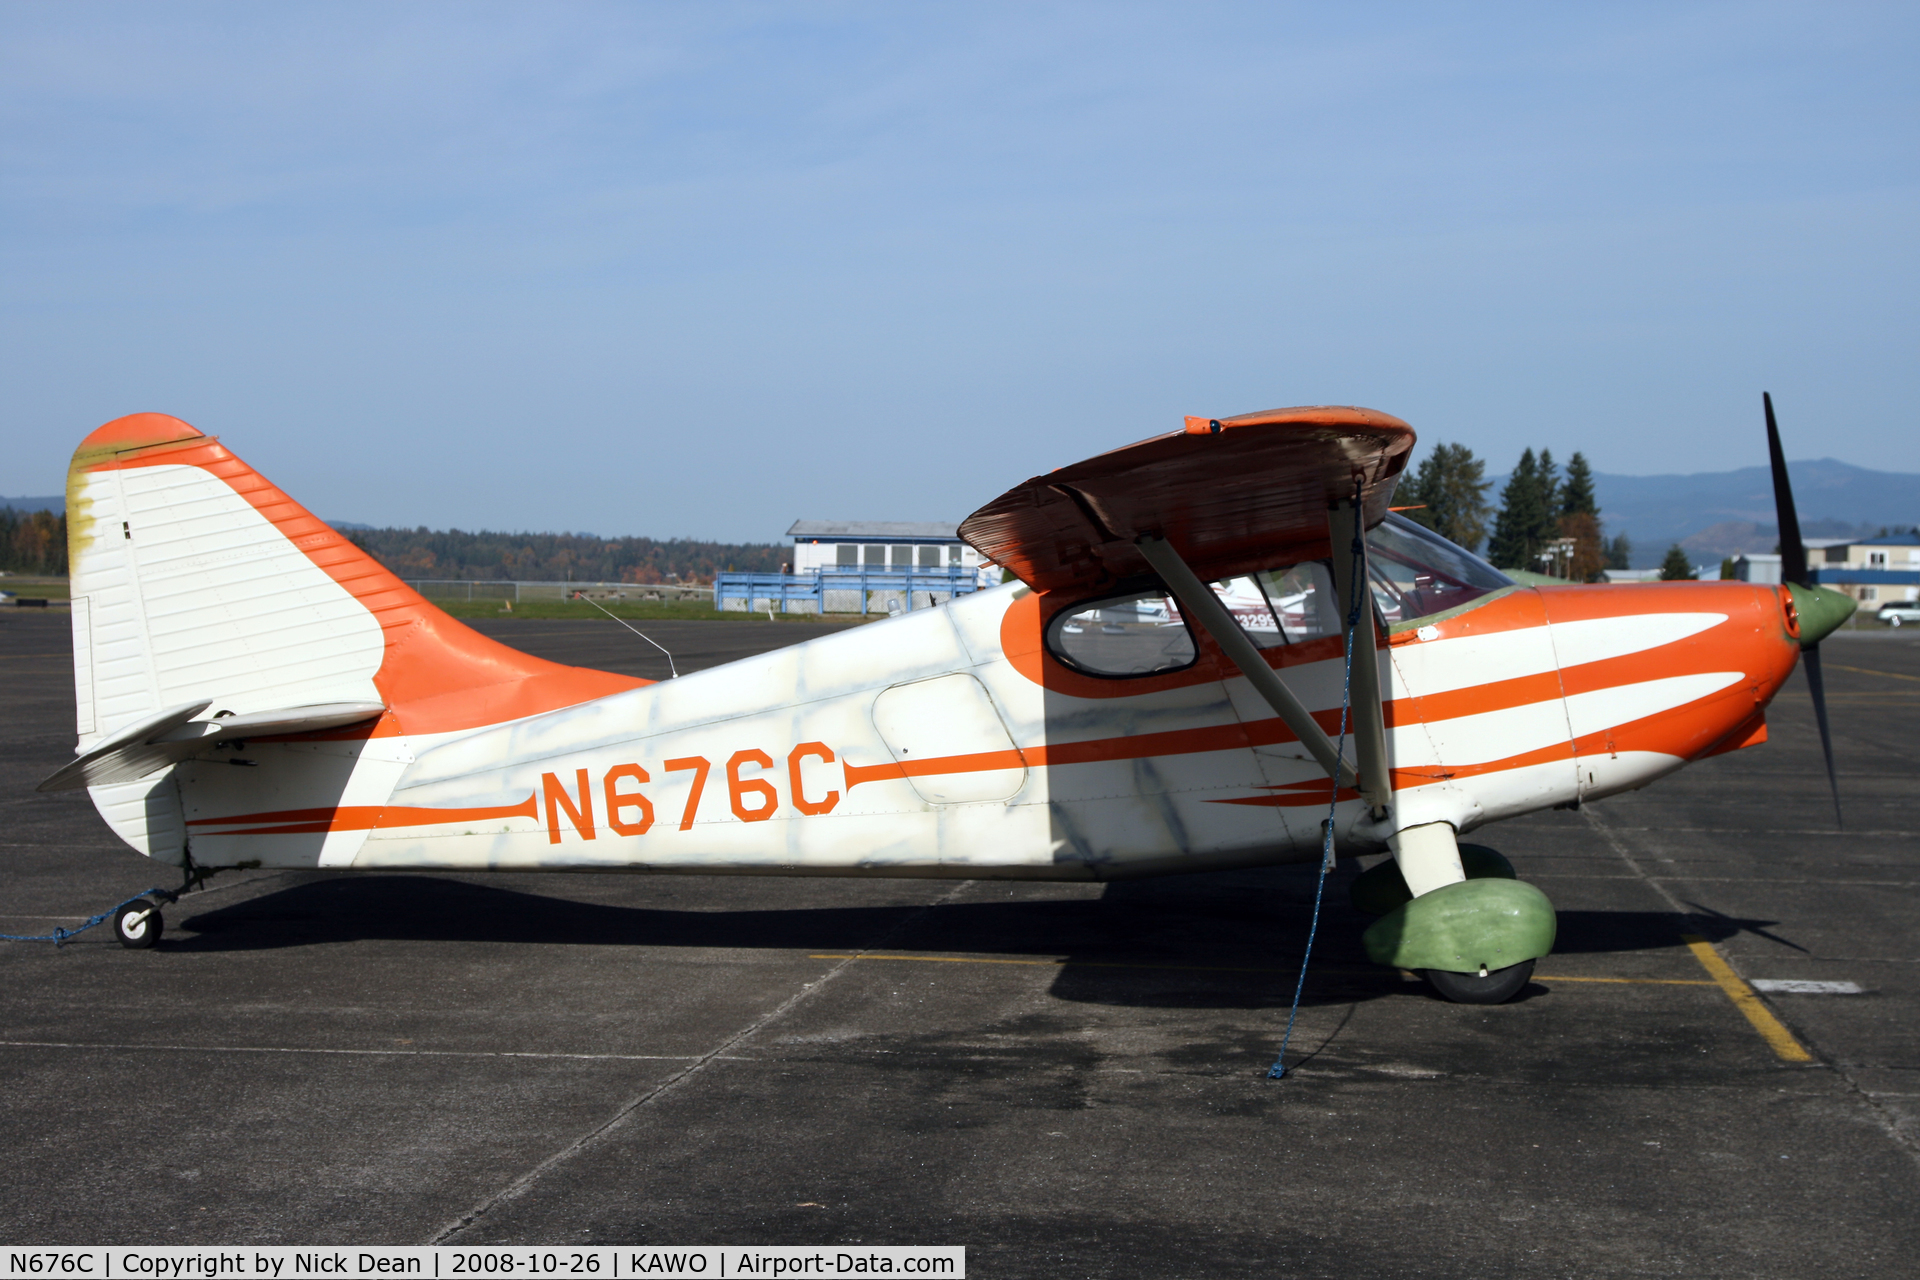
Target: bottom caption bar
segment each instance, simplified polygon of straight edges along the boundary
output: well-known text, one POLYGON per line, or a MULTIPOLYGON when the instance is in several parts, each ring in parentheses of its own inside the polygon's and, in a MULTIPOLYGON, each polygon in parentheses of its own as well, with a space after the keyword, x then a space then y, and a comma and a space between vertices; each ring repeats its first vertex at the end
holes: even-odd
POLYGON ((498 1280, 502 1277, 586 1277, 595 1280, 696 1277, 708 1280, 740 1278, 874 1276, 965 1277, 964 1246, 644 1246, 451 1248, 434 1246, 364 1247, 247 1247, 128 1247, 6 1248, 0 1280, 34 1277, 67 1277, 77 1280, 313 1280, 347 1277, 420 1277, 424 1280, 498 1280))

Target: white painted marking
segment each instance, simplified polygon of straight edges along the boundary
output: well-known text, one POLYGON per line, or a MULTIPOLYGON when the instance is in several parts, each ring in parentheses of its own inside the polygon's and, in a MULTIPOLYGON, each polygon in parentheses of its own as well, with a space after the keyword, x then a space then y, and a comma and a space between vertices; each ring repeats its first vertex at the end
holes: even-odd
POLYGON ((1671 614, 1639 615, 1550 623, 1555 651, 1562 669, 1660 647, 1694 635, 1725 622, 1728 615, 1721 613, 1677 613, 1671 614))
POLYGON ((1465 635, 1394 649, 1394 660, 1408 688, 1417 694, 1429 695, 1483 685, 1494 670, 1502 680, 1534 675, 1661 647, 1700 633, 1727 620, 1721 612, 1641 615, 1576 621, 1488 634, 1465 635))
POLYGON ((1714 672, 1684 676, 1670 677, 1572 695, 1566 698, 1567 715, 1575 739, 1603 729, 1621 725, 1679 707, 1710 695, 1747 678, 1740 672, 1714 672))
POLYGON ((1758 992, 1782 994, 1835 995, 1855 995, 1864 993, 1862 988, 1854 982, 1846 981, 1786 980, 1752 979, 1748 984, 1758 992))
POLYGON ((0 1042, 0 1047, 94 1050, 109 1051, 308 1055, 345 1056, 488 1058, 687 1062, 705 1060, 695 1055, 657 1055, 520 1051, 471 1051, 412 1049, 170 1044, 151 1044, 127 1042, 79 1042, 8 1040, 0 1042))

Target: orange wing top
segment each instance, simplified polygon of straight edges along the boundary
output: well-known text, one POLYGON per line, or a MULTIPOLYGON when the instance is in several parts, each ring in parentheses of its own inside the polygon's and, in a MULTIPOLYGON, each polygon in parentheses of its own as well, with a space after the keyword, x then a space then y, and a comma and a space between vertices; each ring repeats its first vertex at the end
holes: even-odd
POLYGON ((1026 481, 970 515, 958 530, 965 541, 1036 589, 1097 585, 1151 571, 1133 543, 1144 534, 1168 539, 1202 578, 1215 578, 1328 553, 1327 509, 1360 486, 1368 528, 1382 520, 1415 439, 1411 426, 1395 417, 1360 407, 1320 406, 1272 410, 1223 419, 1187 418, 1185 429, 1142 441, 1026 481))

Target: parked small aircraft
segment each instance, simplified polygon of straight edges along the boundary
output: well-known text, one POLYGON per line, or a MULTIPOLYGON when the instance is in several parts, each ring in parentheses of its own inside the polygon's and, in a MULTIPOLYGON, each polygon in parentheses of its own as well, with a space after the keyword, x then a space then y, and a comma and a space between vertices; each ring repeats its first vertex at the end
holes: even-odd
MULTIPOLYGON (((42 788, 88 787, 102 818, 133 848, 195 876, 226 867, 530 869, 1097 880, 1317 859, 1330 804, 1339 854, 1393 853, 1355 885, 1355 903, 1382 916, 1364 938, 1375 961, 1420 971, 1449 999, 1494 1002, 1517 992, 1554 939, 1553 907, 1494 852, 1458 839, 1495 820, 1635 789, 1691 761, 1765 741, 1764 710, 1804 652, 1818 693, 1815 643, 1853 611, 1850 599, 1809 585, 1769 400, 1767 410, 1789 584, 1673 583, 1598 588, 1517 586, 1485 562, 1387 508, 1415 438, 1407 423, 1365 408, 1312 407, 1206 419, 1019 484, 963 522, 961 536, 1019 581, 660 684, 548 662, 495 643, 442 613, 211 438, 168 415, 136 414, 101 426, 75 452, 68 490, 79 755, 42 788), (1337 751, 1350 633, 1352 753, 1337 751)), ((124 944, 150 946, 162 929, 158 902, 138 902, 115 920, 124 944)))

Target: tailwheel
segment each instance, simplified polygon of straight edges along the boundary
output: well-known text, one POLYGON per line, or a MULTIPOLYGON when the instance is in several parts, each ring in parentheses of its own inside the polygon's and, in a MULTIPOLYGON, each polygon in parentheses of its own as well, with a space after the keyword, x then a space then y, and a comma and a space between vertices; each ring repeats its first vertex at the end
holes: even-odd
POLYGON ((121 906, 115 913, 113 923, 115 936, 123 947, 131 949, 147 949, 155 946, 160 939, 163 929, 163 921, 159 905, 148 900, 137 900, 121 906))
POLYGON ((1436 969, 1424 969, 1419 971, 1421 977, 1444 999, 1457 1003, 1489 1005, 1503 1003, 1518 993, 1531 978, 1536 961, 1529 959, 1520 963, 1491 971, 1483 967, 1476 973, 1462 973, 1436 969))

